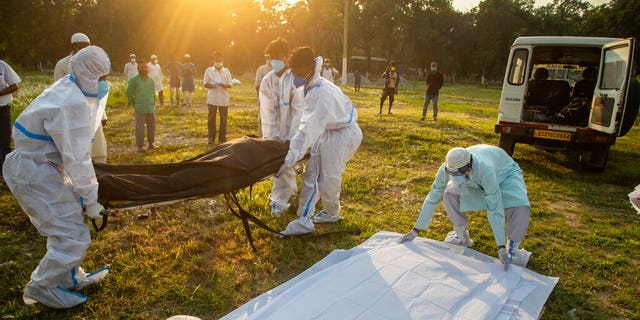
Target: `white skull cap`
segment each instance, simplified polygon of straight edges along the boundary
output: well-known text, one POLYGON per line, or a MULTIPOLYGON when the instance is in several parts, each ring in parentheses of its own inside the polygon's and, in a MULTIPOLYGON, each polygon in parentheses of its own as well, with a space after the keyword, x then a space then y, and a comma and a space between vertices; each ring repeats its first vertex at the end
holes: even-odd
POLYGON ((157 59, 157 57, 154 53, 153 55, 151 55, 150 59, 153 60, 153 59, 157 59))
POLYGON ((132 53, 131 55, 130 53, 130 58, 136 58, 136 55, 132 53))
POLYGON ((95 46, 89 46, 82 49, 70 58, 70 74, 75 78, 80 89, 86 94, 97 94, 98 78, 109 74, 111 70, 110 60, 106 52, 102 48, 95 46))
POLYGON ((90 40, 88 36, 83 33, 76 33, 72 35, 71 39, 71 43, 90 43, 90 40))
POLYGON ((469 152, 464 148, 456 147, 449 150, 446 156, 446 160, 445 165, 448 170, 453 170, 458 169, 466 165, 470 162, 470 158, 471 156, 469 152))
POLYGON ((190 58, 191 57, 189 53, 186 53, 184 56, 184 58, 190 58))

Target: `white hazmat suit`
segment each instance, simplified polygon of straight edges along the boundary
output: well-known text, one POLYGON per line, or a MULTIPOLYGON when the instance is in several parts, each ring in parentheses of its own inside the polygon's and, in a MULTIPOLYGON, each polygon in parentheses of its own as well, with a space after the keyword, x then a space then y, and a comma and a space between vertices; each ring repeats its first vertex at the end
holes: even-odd
MULTIPOLYGON (((285 70, 281 76, 279 76, 271 70, 263 79, 260 86, 259 94, 261 127, 264 139, 276 139, 280 141, 286 141, 291 139, 294 135, 300 123, 300 119, 302 115, 302 98, 303 92, 301 87, 298 91, 293 83, 293 75, 291 70, 285 70)), ((277 217, 289 208, 289 199, 297 192, 296 177, 296 173, 293 166, 274 179, 270 199, 270 205, 272 214, 277 217)))
POLYGON ((89 46, 76 53, 71 59, 71 73, 44 90, 16 119, 13 130, 15 150, 8 155, 3 166, 3 174, 8 186, 40 234, 47 237, 47 252, 31 275, 31 280, 25 289, 23 300, 28 304, 39 302, 53 308, 68 308, 84 302, 88 297, 72 291, 102 280, 109 270, 105 268, 86 275, 79 266, 91 241, 89 229, 83 218, 83 206, 90 217, 100 217, 99 212, 104 209, 97 201, 98 193, 98 184, 91 161, 91 141, 102 115, 98 99, 98 79, 110 73, 110 61, 105 51, 95 46, 89 46))
POLYGON ((323 208, 314 219, 316 223, 336 221, 340 219, 340 198, 342 175, 345 169, 347 161, 355 154, 362 140, 362 132, 357 123, 357 113, 351 100, 336 86, 326 79, 320 77, 320 69, 322 58, 318 57, 316 61, 316 69, 312 78, 304 87, 304 110, 298 130, 291 140, 289 150, 283 166, 291 168, 306 154, 307 150, 311 148, 310 157, 306 170, 302 177, 303 181, 299 198, 298 219, 292 221, 282 233, 286 235, 303 234, 315 231, 313 218, 316 203, 321 199, 323 208), (326 216, 320 221, 315 220, 321 215, 326 216))

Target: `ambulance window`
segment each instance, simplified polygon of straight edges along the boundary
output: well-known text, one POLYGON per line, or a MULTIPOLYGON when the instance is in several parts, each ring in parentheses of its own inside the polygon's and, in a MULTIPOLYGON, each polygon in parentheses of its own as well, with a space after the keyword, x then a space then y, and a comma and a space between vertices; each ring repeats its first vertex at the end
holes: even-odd
POLYGON ((627 61, 629 54, 629 46, 613 47, 605 51, 601 82, 600 89, 612 89, 619 90, 622 86, 627 74, 627 61))
POLYGON ((509 71, 508 79, 508 83, 512 85, 522 85, 525 79, 526 65, 528 54, 528 49, 516 49, 513 54, 509 71))

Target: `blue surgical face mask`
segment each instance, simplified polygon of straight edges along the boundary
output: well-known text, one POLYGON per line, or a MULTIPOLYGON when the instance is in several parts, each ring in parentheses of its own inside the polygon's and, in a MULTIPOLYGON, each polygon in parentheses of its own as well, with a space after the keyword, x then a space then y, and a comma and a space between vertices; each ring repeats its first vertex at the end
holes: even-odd
POLYGON ((109 86, 107 82, 103 80, 98 82, 98 88, 97 97, 99 100, 106 96, 108 94, 109 90, 109 86))
POLYGON ((281 60, 276 59, 272 59, 271 61, 270 59, 270 65, 272 66, 274 73, 278 73, 285 67, 285 63, 281 60))
POLYGON ((466 179, 466 175, 457 176, 449 175, 450 180, 454 183, 458 185, 460 185, 466 182, 467 178, 466 179))
POLYGON ((299 87, 305 85, 308 81, 305 77, 301 77, 294 74, 293 77, 293 82, 295 86, 295 87, 299 87))
POLYGON ((431 67, 431 68, 432 71, 436 71, 437 69, 437 67, 431 67))

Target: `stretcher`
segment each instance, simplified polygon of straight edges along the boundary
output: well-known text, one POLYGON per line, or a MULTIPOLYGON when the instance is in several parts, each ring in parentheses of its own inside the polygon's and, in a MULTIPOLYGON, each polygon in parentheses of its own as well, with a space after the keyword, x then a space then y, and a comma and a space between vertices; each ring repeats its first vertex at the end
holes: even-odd
POLYGON ((248 136, 221 144, 206 152, 188 160, 174 163, 152 164, 126 164, 122 165, 94 164, 99 186, 98 200, 107 210, 102 226, 93 225, 98 229, 103 229, 106 225, 108 213, 123 210, 147 208, 183 201, 212 197, 221 194, 225 196, 227 207, 233 215, 241 219, 246 235, 253 250, 255 249, 249 226, 249 221, 273 234, 282 235, 242 208, 236 195, 239 191, 274 175, 283 163, 290 144, 248 136))

